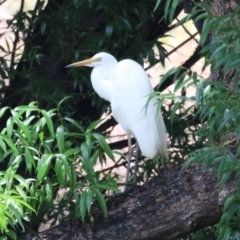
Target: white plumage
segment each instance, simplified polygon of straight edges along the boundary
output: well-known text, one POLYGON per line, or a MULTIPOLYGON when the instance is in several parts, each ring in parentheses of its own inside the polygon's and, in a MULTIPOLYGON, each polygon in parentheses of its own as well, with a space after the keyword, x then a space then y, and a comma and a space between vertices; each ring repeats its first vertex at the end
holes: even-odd
POLYGON ((142 67, 135 61, 128 59, 118 62, 113 56, 107 53, 102 52, 95 55, 90 59, 68 65, 67 67, 86 66, 93 67, 93 70, 91 74, 91 81, 94 89, 98 94, 101 97, 110 102, 114 118, 118 121, 125 131, 132 134, 136 139, 142 152, 146 157, 153 158, 158 154, 165 158, 167 157, 167 151, 166 128, 162 117, 161 112, 157 112, 157 100, 154 96, 147 105, 149 94, 153 93, 153 89, 147 75, 142 67))

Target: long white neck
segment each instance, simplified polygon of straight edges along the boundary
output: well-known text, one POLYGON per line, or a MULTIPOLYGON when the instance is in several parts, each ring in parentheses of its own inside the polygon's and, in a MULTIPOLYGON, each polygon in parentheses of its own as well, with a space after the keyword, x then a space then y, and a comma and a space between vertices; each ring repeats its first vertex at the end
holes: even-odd
POLYGON ((91 74, 91 81, 94 89, 100 97, 110 102, 111 102, 112 86, 112 72, 113 68, 110 68, 102 66, 96 66, 98 67, 94 67, 91 74))

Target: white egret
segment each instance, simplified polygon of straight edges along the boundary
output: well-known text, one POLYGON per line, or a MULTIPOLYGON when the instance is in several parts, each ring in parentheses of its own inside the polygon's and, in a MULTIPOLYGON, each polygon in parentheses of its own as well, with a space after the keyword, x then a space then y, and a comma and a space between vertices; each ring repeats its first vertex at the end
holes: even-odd
POLYGON ((159 155, 164 158, 167 158, 167 141, 166 130, 162 115, 157 106, 157 100, 155 96, 149 101, 148 97, 153 91, 153 89, 147 75, 142 67, 135 61, 128 59, 118 62, 113 56, 107 53, 101 52, 89 59, 71 64, 65 67, 75 67, 84 66, 93 67, 91 74, 91 81, 94 89, 100 97, 110 102, 113 115, 116 120, 127 133, 129 149, 127 175, 126 184, 128 179, 131 157, 131 134, 135 137, 142 153, 149 158, 153 158, 159 155))

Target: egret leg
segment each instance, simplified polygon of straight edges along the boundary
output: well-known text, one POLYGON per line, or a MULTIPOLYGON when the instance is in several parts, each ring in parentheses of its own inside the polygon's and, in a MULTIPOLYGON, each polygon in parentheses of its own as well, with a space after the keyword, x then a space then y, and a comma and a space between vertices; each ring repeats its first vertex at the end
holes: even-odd
POLYGON ((134 177, 134 185, 136 183, 137 179, 138 165, 138 158, 139 146, 137 140, 135 146, 136 149, 135 162, 134 177))
POLYGON ((127 183, 128 185, 129 174, 130 168, 130 164, 132 156, 132 149, 131 140, 131 136, 130 132, 127 133, 128 139, 128 160, 127 169, 126 180, 125 185, 124 192, 126 192, 128 188, 127 183))

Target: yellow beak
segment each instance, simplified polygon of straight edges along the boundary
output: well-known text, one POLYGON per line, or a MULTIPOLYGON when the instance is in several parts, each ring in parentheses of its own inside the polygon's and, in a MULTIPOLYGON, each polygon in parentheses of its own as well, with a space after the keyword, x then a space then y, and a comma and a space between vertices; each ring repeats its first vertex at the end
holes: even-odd
POLYGON ((66 66, 66 68, 73 67, 87 66, 92 63, 94 62, 98 62, 101 61, 101 58, 92 58, 85 60, 70 64, 66 66))

